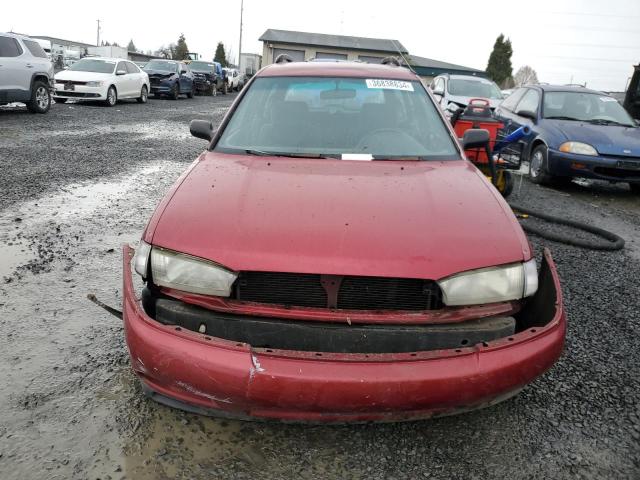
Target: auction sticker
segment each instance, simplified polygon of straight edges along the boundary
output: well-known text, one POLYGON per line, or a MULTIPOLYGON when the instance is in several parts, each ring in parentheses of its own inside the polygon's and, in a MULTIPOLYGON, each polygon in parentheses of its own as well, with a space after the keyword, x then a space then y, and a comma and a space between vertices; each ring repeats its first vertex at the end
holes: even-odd
POLYGON ((411 82, 395 80, 385 79, 366 79, 367 88, 372 89, 388 89, 392 90, 415 91, 411 82))

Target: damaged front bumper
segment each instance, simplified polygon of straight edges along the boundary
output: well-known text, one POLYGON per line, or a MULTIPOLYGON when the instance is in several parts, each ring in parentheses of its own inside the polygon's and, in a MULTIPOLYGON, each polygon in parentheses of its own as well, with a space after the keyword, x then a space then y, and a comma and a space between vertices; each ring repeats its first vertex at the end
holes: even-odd
POLYGON ((123 263, 124 278, 123 321, 133 369, 140 376, 147 394, 165 404, 199 413, 236 418, 267 418, 291 421, 336 422, 397 421, 451 414, 492 405, 514 394, 553 365, 563 350, 566 324, 558 276, 549 252, 545 249, 538 292, 517 315, 518 332, 507 337, 457 348, 395 353, 341 353, 255 348, 244 342, 227 340, 195 332, 176 325, 163 325, 146 314, 134 291, 131 269, 132 248, 125 245, 123 263))

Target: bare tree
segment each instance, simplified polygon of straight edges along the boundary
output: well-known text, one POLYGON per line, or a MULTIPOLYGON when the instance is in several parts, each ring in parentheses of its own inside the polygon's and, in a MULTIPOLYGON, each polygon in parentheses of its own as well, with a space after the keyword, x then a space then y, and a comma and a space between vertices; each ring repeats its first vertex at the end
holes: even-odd
POLYGON ((519 68, 514 77, 515 86, 518 87, 529 84, 533 84, 538 83, 538 79, 536 71, 531 67, 526 65, 519 68))

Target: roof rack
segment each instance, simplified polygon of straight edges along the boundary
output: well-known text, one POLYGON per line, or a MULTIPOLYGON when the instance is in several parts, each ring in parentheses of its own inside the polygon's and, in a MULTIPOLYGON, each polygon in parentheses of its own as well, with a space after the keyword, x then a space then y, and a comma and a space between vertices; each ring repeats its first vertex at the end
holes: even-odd
POLYGON ((381 62, 382 65, 392 65, 400 67, 402 65, 401 64, 398 58, 394 56, 386 56, 381 62))
POLYGON ((293 61, 293 59, 287 54, 281 54, 277 56, 274 63, 278 64, 281 63, 292 63, 293 61))

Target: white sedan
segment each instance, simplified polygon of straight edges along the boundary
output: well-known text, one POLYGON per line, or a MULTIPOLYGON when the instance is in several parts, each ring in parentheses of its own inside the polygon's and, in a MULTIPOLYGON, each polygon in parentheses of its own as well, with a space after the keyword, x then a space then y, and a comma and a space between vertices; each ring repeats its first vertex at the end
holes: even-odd
POLYGON ((103 101, 109 106, 114 106, 119 99, 135 98, 140 103, 146 103, 150 87, 148 75, 132 62, 116 58, 86 57, 75 63, 68 69, 55 74, 55 85, 54 100, 58 103, 65 103, 68 99, 85 100, 98 100, 103 101))

